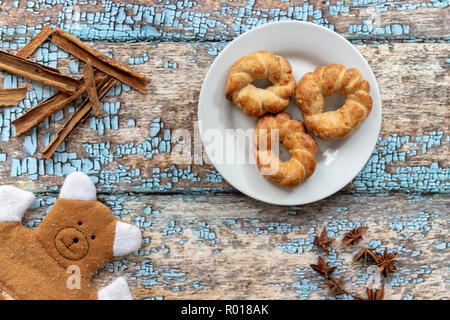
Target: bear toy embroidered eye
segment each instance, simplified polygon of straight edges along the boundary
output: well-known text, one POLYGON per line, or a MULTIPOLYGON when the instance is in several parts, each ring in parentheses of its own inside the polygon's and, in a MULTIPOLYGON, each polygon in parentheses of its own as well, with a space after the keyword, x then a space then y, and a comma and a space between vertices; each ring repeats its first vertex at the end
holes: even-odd
POLYGON ((102 265, 116 257, 124 256, 138 250, 141 245, 142 239, 140 230, 135 226, 121 222, 115 218, 110 209, 96 199, 96 189, 91 179, 83 173, 75 172, 67 177, 57 200, 40 225, 33 231, 22 226, 22 216, 34 200, 34 195, 30 192, 6 185, 0 187, 0 292, 14 299, 133 299, 125 278, 120 277, 107 286, 97 291, 90 285, 92 276, 102 265))

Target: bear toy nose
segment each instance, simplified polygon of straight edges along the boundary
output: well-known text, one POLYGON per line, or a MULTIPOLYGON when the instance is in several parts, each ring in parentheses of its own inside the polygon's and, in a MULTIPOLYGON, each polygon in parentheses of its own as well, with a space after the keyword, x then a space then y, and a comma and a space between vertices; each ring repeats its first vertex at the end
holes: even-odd
POLYGON ((136 251, 140 248, 142 241, 142 236, 140 230, 136 226, 118 221, 116 224, 115 236, 113 250, 113 256, 118 257, 126 255, 136 251))

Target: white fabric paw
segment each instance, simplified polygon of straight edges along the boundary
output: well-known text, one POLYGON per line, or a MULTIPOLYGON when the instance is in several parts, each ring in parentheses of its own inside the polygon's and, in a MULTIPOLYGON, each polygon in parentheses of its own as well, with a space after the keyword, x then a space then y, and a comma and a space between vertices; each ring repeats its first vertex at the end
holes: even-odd
POLYGON ((123 277, 119 277, 107 286, 103 288, 98 291, 98 300, 133 300, 133 297, 127 283, 126 279, 123 277))
POLYGON ((113 248, 113 255, 116 257, 120 257, 131 253, 137 251, 140 247, 142 243, 142 236, 140 230, 136 226, 118 221, 116 225, 115 236, 113 248))
POLYGON ((0 222, 20 222, 25 212, 31 205, 34 201, 35 198, 33 193, 21 189, 13 186, 5 185, 0 187, 0 222))

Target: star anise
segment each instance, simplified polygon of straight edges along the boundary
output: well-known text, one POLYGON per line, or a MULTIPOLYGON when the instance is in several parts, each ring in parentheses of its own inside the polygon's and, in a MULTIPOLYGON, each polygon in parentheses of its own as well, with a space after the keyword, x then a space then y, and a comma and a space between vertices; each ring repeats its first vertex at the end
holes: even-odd
POLYGON ((330 274, 336 269, 336 265, 335 267, 328 267, 327 263, 323 258, 319 256, 318 259, 318 264, 312 264, 310 265, 312 269, 319 273, 327 279, 329 278, 329 274, 330 274))
POLYGON ((347 292, 344 286, 344 283, 342 275, 338 278, 329 278, 331 279, 325 281, 325 285, 326 283, 329 287, 329 294, 330 296, 334 296, 342 294, 347 294, 347 292))
POLYGON ((360 227, 358 228, 352 229, 352 230, 344 234, 344 238, 342 239, 342 243, 345 245, 349 245, 354 244, 360 240, 362 239, 362 235, 368 230, 368 227, 360 227))
POLYGON ((364 246, 354 257, 353 262, 355 262, 359 260, 363 257, 364 257, 364 263, 368 263, 367 262, 370 257, 375 263, 377 260, 377 258, 375 253, 373 252, 371 252, 377 248, 371 247, 366 247, 364 246))
POLYGON ((319 237, 315 236, 314 243, 317 246, 321 247, 324 252, 328 255, 329 255, 328 243, 329 243, 335 240, 335 238, 328 238, 326 237, 327 231, 326 227, 324 227, 319 237))
POLYGON ((387 249, 386 247, 384 253, 385 254, 376 253, 376 263, 380 268, 380 273, 382 272, 386 278, 388 276, 389 272, 393 272, 397 270, 396 266, 392 265, 395 260, 397 256, 397 252, 393 252, 388 254, 387 249))
POLYGON ((384 298, 385 291, 384 288, 384 283, 383 283, 381 288, 376 289, 370 288, 366 288, 366 291, 367 297, 363 297, 356 295, 353 296, 354 299, 359 300, 383 300, 384 298))

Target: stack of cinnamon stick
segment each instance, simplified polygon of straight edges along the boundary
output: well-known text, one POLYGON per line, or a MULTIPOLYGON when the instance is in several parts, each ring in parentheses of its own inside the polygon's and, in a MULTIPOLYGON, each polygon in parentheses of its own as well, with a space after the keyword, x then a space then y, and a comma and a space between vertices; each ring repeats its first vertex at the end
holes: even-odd
MULTIPOLYGON (((12 122, 16 130, 16 135, 20 135, 72 102, 86 92, 87 96, 82 102, 78 109, 64 126, 58 132, 42 152, 42 157, 46 159, 51 158, 54 152, 76 127, 90 117, 91 111, 97 117, 102 115, 100 100, 120 81, 145 94, 147 85, 151 79, 127 67, 121 63, 99 52, 88 46, 74 36, 56 27, 53 29, 47 24, 38 35, 33 38, 15 55, 0 51, 0 69, 22 76, 49 86, 58 90, 54 95, 43 101, 23 115, 12 122), (52 43, 86 63, 83 69, 83 76, 78 80, 62 74, 58 70, 26 59, 51 35, 52 43)), ((0 89, 0 106, 11 106, 15 105, 26 96, 27 88, 19 88, 15 89, 0 89)))

